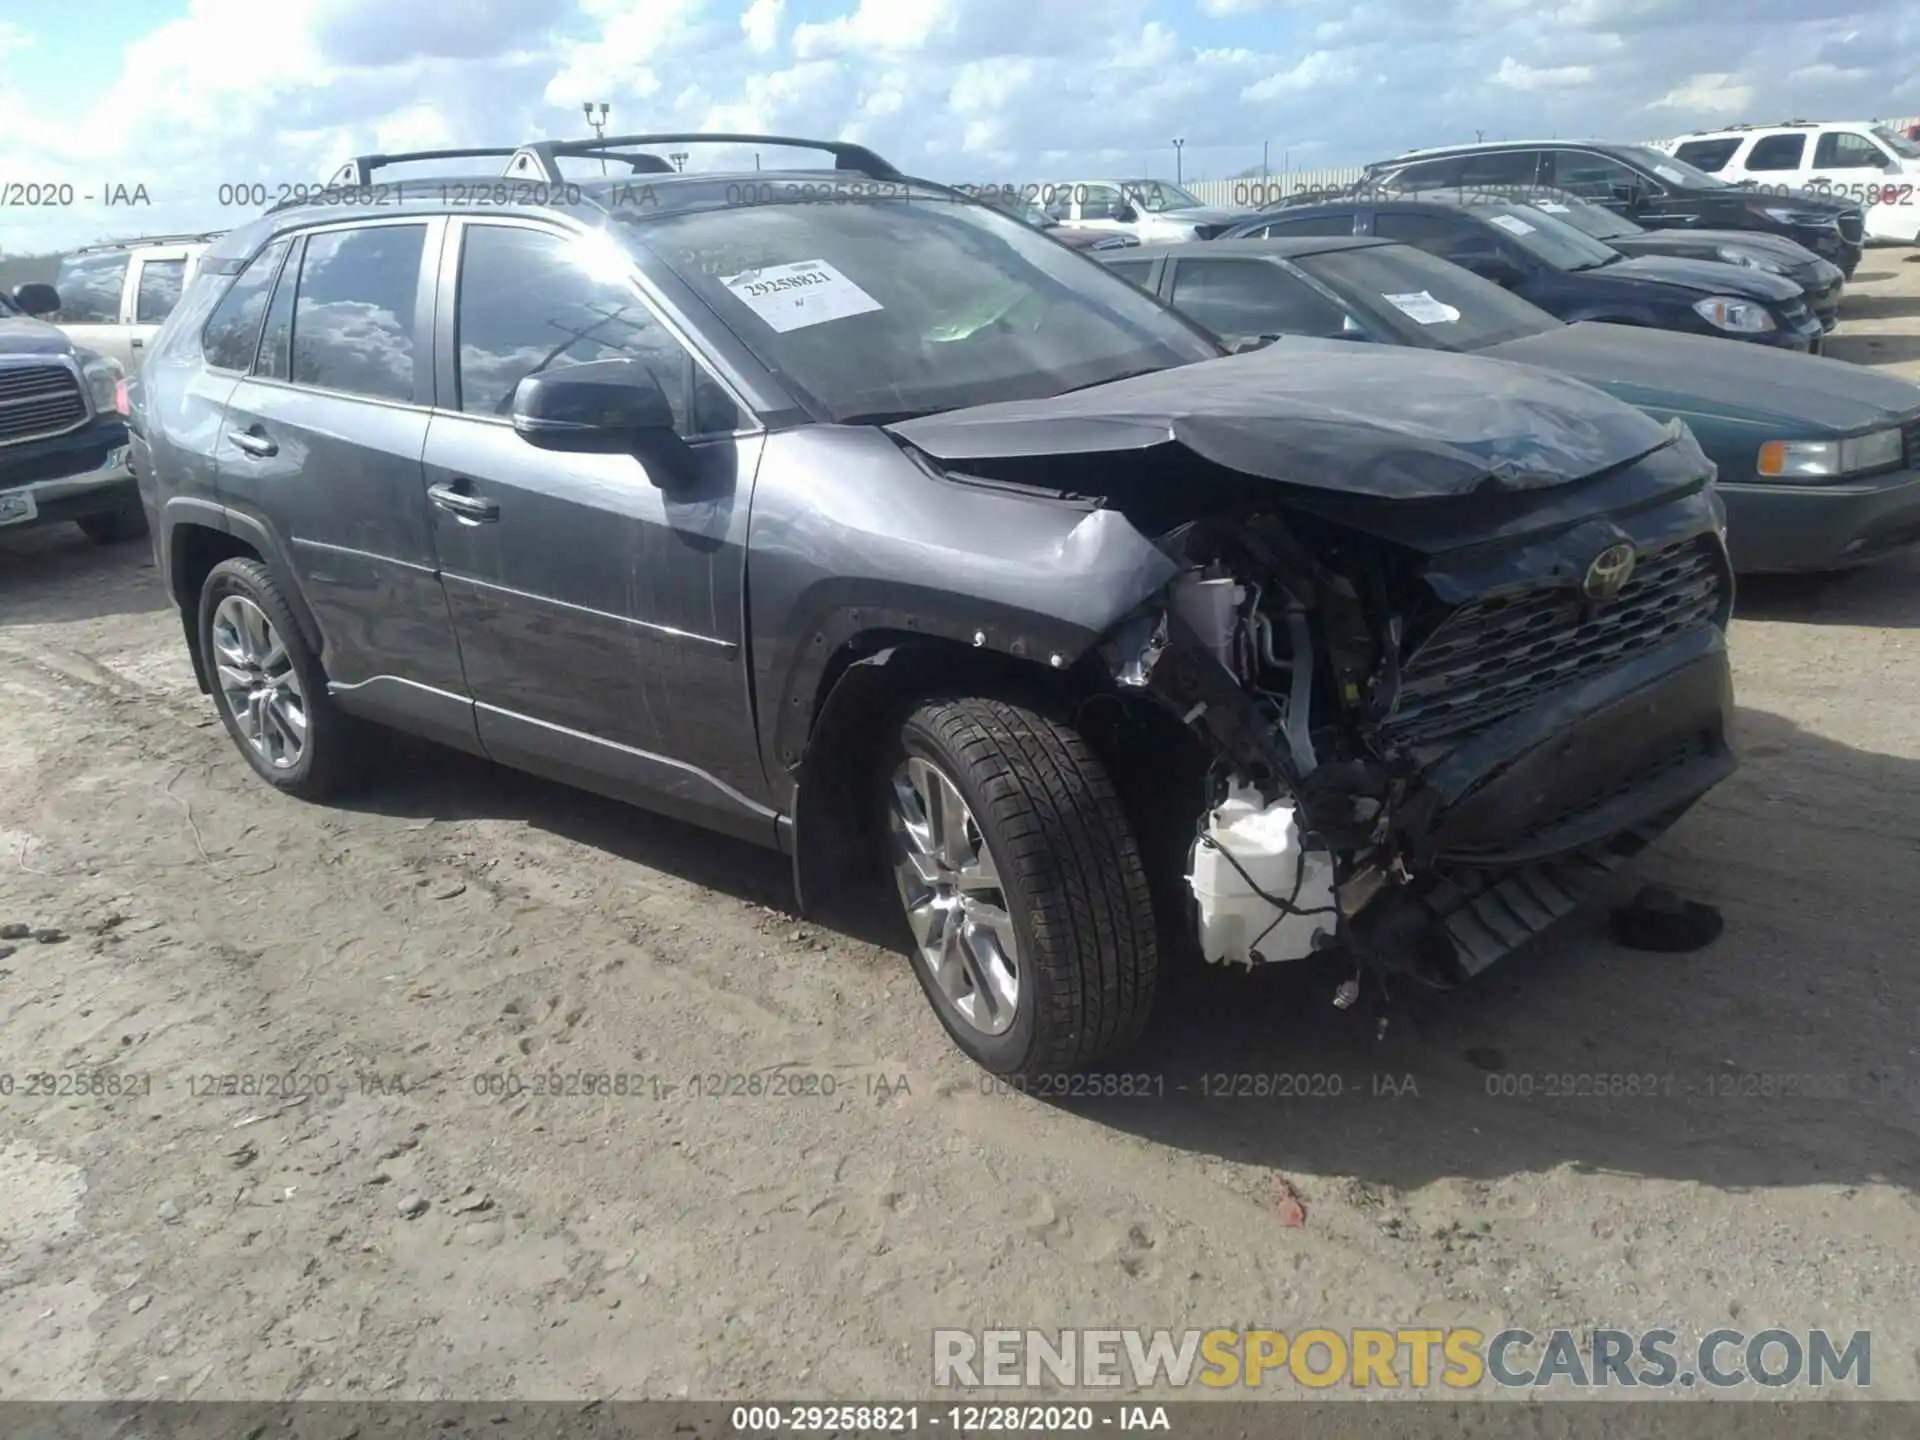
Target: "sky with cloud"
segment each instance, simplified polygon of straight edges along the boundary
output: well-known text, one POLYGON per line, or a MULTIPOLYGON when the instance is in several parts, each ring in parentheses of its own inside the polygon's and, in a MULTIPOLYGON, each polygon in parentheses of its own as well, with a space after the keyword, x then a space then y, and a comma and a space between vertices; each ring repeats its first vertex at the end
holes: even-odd
POLYGON ((1222 178, 1261 164, 1299 169, 1358 164, 1419 145, 1532 133, 1641 139, 1740 120, 1894 117, 1920 113, 1920 5, 1913 0, 956 0, 86 0, 0 0, 0 203, 21 200, 20 185, 73 185, 71 205, 0 204, 0 254, 21 254, 117 235, 229 225, 254 212, 220 205, 222 184, 316 182, 355 152, 499 143, 584 133, 580 102, 608 101, 613 131, 742 130, 859 139, 909 171, 957 182, 1019 182, 1113 174, 1172 176, 1177 136, 1186 178, 1222 178), (140 185, 150 205, 104 207, 110 187, 140 185))

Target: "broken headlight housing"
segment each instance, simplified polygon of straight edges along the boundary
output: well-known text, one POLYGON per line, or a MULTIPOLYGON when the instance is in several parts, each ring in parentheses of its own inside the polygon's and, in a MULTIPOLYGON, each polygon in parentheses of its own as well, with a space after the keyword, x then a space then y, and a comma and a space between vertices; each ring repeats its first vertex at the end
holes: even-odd
POLYGON ((1829 479, 1896 468, 1901 461, 1903 452, 1902 434, 1899 428, 1889 428, 1846 439, 1813 441, 1770 440, 1760 447, 1756 472, 1763 478, 1794 479, 1829 479))

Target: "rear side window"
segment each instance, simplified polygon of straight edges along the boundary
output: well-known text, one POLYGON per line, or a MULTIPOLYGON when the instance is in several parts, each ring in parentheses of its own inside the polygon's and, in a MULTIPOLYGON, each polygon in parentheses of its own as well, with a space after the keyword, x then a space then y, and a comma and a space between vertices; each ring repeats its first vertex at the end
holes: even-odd
POLYGON ((49 318, 57 323, 76 324, 111 324, 119 322, 121 298, 130 257, 126 250, 68 257, 62 261, 54 284, 61 301, 60 309, 49 318))
POLYGON ((1469 188, 1481 185, 1531 185, 1535 183, 1539 169, 1540 153, 1532 150, 1502 150, 1467 157, 1460 174, 1460 184, 1469 188))
POLYGON ((1465 156, 1448 158, 1412 164, 1388 175, 1381 183, 1386 188, 1405 190, 1448 187, 1457 183, 1465 163, 1465 156))
POLYGON ((1673 152, 1676 158, 1709 173, 1717 173, 1730 161, 1742 143, 1739 137, 1685 141, 1677 146, 1673 152))
POLYGON ((1891 159, 1872 140, 1856 132, 1832 131, 1821 135, 1817 141, 1814 168, 1818 169, 1841 168, 1862 168, 1883 169, 1891 159))
POLYGON ((631 285, 614 276, 594 273, 577 247, 561 235, 525 228, 475 224, 467 227, 462 247, 456 338, 461 409, 471 414, 506 416, 519 380, 533 373, 604 359, 627 358, 639 361, 662 386, 681 434, 727 432, 739 427, 738 407, 648 309, 631 285))
POLYGON ((300 266, 294 309, 291 380, 298 385, 396 401, 411 401, 415 394, 415 315, 426 226, 391 225, 315 233, 308 237, 300 266))
POLYGON ((1176 267, 1172 302, 1175 307, 1217 335, 1235 337, 1278 335, 1303 335, 1329 338, 1341 336, 1348 328, 1345 310, 1274 264, 1259 260, 1183 260, 1176 267))
POLYGON ((156 324, 165 319, 180 299, 186 277, 187 261, 183 258, 168 260, 146 260, 142 265, 138 282, 135 319, 137 323, 156 324))
POLYGON ((239 275, 214 310, 202 333, 202 353, 207 364, 217 369, 245 372, 252 367, 262 319, 271 286, 290 243, 283 238, 266 248, 239 275))
POLYGON ((1149 281, 1154 262, 1150 260, 1131 260, 1118 262, 1107 262, 1107 268, 1136 286, 1146 289, 1149 285, 1149 281))
POLYGON ((1267 237, 1351 236, 1354 232, 1354 216, 1350 211, 1325 214, 1309 215, 1291 219, 1277 219, 1269 223, 1262 233, 1267 237))
POLYGON ((1798 133, 1785 133, 1766 136, 1756 141, 1745 162, 1747 172, 1794 171, 1802 168, 1806 137, 1798 133))

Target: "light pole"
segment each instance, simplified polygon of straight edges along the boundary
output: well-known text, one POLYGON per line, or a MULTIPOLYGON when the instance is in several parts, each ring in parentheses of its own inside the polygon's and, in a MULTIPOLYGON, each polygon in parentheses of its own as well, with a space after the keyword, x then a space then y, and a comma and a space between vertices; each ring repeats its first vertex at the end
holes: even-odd
MULTIPOLYGON (((595 102, 583 102, 583 112, 590 127, 594 129, 597 139, 603 139, 610 106, 605 102, 598 102, 598 119, 595 118, 595 102)), ((603 175, 608 174, 606 160, 603 154, 600 161, 603 175)))
POLYGON ((683 171, 685 162, 689 157, 689 152, 670 152, 668 157, 674 164, 677 171, 683 171))
POLYGON ((1182 150, 1185 142, 1183 138, 1175 138, 1171 142, 1175 150, 1176 156, 1176 185, 1180 184, 1183 178, 1182 165, 1182 150))

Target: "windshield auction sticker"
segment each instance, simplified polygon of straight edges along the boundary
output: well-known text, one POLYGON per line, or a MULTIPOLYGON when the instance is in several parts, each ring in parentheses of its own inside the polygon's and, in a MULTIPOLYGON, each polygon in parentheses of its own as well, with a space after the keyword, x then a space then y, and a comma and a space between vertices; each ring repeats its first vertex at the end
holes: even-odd
POLYGON ((782 333, 863 313, 882 310, 881 304, 823 259, 816 259, 744 271, 721 279, 721 283, 775 331, 782 333))
POLYGON ((1462 316, 1458 309, 1436 299, 1428 291, 1384 294, 1382 298, 1413 320, 1423 325, 1447 324, 1457 322, 1462 316))
POLYGON ((1513 215, 1496 215, 1489 217, 1489 222, 1513 234, 1522 235, 1532 233, 1535 227, 1513 215))

